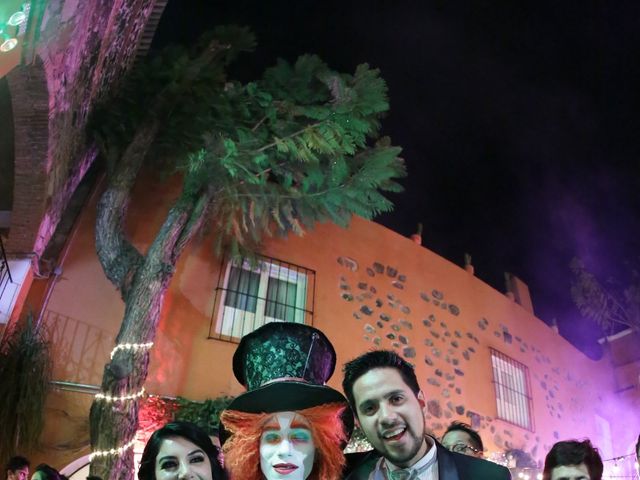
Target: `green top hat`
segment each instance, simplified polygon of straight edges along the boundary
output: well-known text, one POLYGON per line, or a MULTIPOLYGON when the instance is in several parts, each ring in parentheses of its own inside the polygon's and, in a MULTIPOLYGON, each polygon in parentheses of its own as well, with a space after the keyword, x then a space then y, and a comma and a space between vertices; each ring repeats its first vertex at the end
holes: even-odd
MULTIPOLYGON (((341 393, 325 384, 334 372, 336 361, 335 350, 326 336, 319 330, 308 325, 286 322, 270 322, 243 337, 233 357, 233 369, 236 379, 248 390, 234 399, 226 408, 251 413, 272 413, 284 411, 295 411, 333 402, 344 403, 346 408, 342 418, 348 440, 353 429, 353 416, 346 399, 341 393)), ((224 428, 221 432, 221 441, 227 440, 224 428)))

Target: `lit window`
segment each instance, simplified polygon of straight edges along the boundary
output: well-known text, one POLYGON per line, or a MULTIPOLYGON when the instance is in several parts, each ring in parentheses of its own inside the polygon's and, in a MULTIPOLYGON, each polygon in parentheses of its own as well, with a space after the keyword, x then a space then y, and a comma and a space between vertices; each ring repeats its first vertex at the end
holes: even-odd
POLYGON ((497 408, 497 417, 501 419, 529 430, 533 431, 531 408, 531 398, 527 367, 505 355, 491 348, 491 357, 493 373, 493 380, 495 389, 497 408))
POLYGON ((309 297, 312 293, 315 272, 302 267, 272 259, 262 257, 252 263, 247 259, 227 262, 222 281, 217 289, 216 302, 220 307, 215 309, 209 337, 236 340, 265 324, 272 321, 303 323, 311 323, 312 311, 308 308, 310 304, 309 297))

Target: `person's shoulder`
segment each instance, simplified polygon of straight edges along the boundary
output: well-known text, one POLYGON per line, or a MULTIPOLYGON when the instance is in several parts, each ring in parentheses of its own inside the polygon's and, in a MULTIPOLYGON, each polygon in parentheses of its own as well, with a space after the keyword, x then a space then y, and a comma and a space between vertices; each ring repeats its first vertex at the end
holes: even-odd
POLYGON ((485 478, 493 480, 507 480, 511 479, 510 471, 505 467, 488 460, 476 458, 471 456, 463 455, 455 455, 455 461, 459 468, 465 472, 474 475, 468 478, 478 479, 485 478))
POLYGON ((343 476, 345 480, 362 480, 366 479, 374 468, 377 461, 380 457, 376 451, 370 450, 371 451, 349 453, 345 455, 346 464, 343 476))

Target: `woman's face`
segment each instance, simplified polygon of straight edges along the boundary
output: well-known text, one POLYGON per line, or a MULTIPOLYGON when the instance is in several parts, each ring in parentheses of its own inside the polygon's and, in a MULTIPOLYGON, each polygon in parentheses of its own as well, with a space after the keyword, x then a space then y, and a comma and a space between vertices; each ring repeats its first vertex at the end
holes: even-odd
POLYGON ((169 437, 162 441, 155 463, 155 480, 162 480, 185 479, 189 478, 201 480, 213 480, 212 469, 211 463, 205 452, 198 446, 183 437, 169 437))
POLYGON ((305 480, 312 471, 315 455, 315 447, 308 421, 302 416, 293 412, 279 412, 270 417, 266 422, 261 435, 260 447, 261 469, 265 478, 269 480, 305 480))

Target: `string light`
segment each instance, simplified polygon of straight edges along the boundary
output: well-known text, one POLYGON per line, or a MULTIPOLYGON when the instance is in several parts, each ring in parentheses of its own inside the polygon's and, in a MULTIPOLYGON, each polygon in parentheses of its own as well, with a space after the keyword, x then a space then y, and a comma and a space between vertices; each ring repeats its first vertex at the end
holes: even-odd
POLYGON ((116 345, 111 352, 110 356, 112 360, 116 353, 121 350, 131 350, 135 352, 142 350, 149 350, 153 345, 153 341, 148 343, 125 343, 116 345))
MULTIPOLYGON (((143 386, 138 392, 119 396, 114 396, 100 392, 95 395, 95 400, 103 401, 108 403, 119 402, 138 399, 145 394, 145 390, 143 386)), ((135 437, 131 441, 119 447, 106 450, 101 450, 95 451, 90 454, 90 461, 97 457, 116 456, 120 456, 121 455, 133 447, 136 441, 135 437)), ((116 345, 111 352, 110 357, 112 360, 117 352, 122 350, 135 352, 148 350, 153 346, 153 342, 146 343, 124 343, 116 345)))
POLYGON ((145 392, 144 386, 141 390, 136 393, 127 395, 117 396, 112 396, 107 394, 99 393, 95 394, 95 399, 104 401, 108 403, 123 401, 131 400, 139 398, 143 396, 145 392))
POLYGON ((97 457, 116 456, 120 455, 128 450, 133 447, 136 441, 135 438, 129 442, 125 444, 120 447, 102 451, 95 451, 90 454, 90 461, 97 457))

